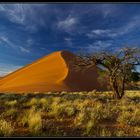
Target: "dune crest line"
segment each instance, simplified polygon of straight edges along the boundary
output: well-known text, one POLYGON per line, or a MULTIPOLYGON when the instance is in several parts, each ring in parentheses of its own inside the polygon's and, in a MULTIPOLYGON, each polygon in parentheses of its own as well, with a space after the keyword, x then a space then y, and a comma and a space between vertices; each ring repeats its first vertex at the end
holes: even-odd
POLYGON ((76 55, 68 51, 58 51, 52 53, 37 60, 32 63, 25 66, 17 70, 12 73, 7 75, 0 80, 0 92, 16 92, 20 93, 25 92, 37 92, 58 91, 89 91, 94 89, 101 90, 105 89, 106 87, 105 85, 103 86, 102 87, 98 81, 98 76, 97 69, 96 67, 83 71, 82 69, 78 72, 73 69, 73 65, 71 65, 71 61, 72 62, 76 56, 76 55))

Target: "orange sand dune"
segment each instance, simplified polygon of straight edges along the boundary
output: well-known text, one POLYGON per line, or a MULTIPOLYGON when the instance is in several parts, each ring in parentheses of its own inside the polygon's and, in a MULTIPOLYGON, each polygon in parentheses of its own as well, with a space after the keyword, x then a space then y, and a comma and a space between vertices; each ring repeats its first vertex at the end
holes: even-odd
POLYGON ((106 84, 102 85, 100 85, 100 84, 97 79, 98 79, 97 68, 92 68, 85 71, 81 69, 78 71, 74 70, 70 62, 76 57, 75 55, 67 51, 58 51, 44 57, 10 74, 9 74, 1 79, 0 80, 0 92, 37 92, 58 91, 87 91, 95 89, 100 90, 106 89, 106 84))

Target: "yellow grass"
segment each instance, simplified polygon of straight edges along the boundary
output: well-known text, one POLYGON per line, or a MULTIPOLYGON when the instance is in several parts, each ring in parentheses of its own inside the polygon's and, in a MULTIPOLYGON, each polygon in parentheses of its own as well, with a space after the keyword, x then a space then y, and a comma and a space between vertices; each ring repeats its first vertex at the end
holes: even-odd
POLYGON ((140 136, 140 91, 127 91, 123 98, 120 100, 114 100, 112 97, 112 92, 99 92, 95 91, 85 92, 70 92, 50 93, 52 92, 47 93, 27 94, 20 95, 16 94, 0 94, 0 107, 1 105, 0 114, 0 136, 81 136, 95 136, 112 137, 133 136, 140 136))

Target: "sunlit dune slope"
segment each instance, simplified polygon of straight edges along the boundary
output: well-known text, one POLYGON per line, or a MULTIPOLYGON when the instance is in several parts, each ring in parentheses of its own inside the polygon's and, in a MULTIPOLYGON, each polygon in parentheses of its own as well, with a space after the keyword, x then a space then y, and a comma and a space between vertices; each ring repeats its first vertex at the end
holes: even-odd
POLYGON ((76 56, 70 52, 66 51, 58 51, 44 57, 8 75, 0 79, 0 92, 37 92, 58 91, 82 91, 86 90, 87 91, 95 89, 100 90, 106 89, 106 84, 102 85, 100 85, 100 84, 97 79, 98 79, 97 68, 92 68, 85 71, 81 69, 78 71, 74 70, 71 64, 71 63, 76 56))

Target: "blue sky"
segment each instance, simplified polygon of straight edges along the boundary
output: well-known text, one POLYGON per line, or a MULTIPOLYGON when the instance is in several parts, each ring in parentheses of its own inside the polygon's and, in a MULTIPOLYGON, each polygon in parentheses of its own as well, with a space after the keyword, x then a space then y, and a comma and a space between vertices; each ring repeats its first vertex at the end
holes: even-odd
POLYGON ((75 53, 80 50, 88 52, 93 52, 101 50, 106 50, 113 51, 118 50, 125 46, 140 46, 140 4, 102 4, 104 3, 97 4, 93 3, 87 4, 49 4, 45 3, 39 4, 19 4, 13 3, 15 4, 0 4, 0 76, 4 75, 32 62, 41 57, 55 51, 64 50, 68 50, 75 53))

